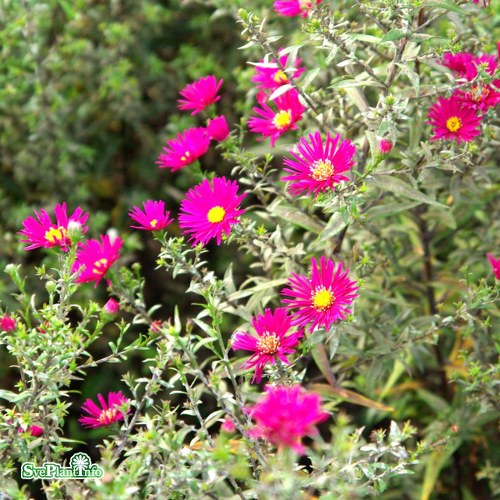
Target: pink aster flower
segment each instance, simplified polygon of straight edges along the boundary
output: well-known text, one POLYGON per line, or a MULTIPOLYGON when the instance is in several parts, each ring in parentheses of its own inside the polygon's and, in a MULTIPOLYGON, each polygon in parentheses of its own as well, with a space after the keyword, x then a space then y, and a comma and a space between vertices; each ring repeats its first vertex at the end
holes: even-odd
POLYGON ((10 316, 5 313, 0 319, 0 331, 4 331, 8 333, 12 332, 12 331, 16 330, 16 322, 14 318, 10 316))
POLYGON ((217 95, 223 83, 223 80, 217 81, 216 76, 210 75, 200 79, 191 84, 186 85, 180 92, 180 95, 185 98, 178 100, 178 108, 181 110, 193 110, 191 115, 194 115, 202 111, 212 104, 220 100, 220 96, 217 95))
POLYGON ((112 242, 109 235, 100 236, 101 242, 91 239, 79 244, 76 254, 76 258, 72 272, 81 271, 75 281, 81 283, 95 281, 95 287, 101 279, 102 279, 113 264, 119 257, 119 251, 123 242, 120 237, 116 237, 112 242))
POLYGON ((349 179, 341 173, 350 169, 354 164, 353 157, 356 151, 356 147, 349 140, 341 140, 339 133, 333 139, 329 133, 323 143, 320 133, 316 132, 300 140, 297 146, 298 153, 289 150, 294 159, 285 158, 284 162, 285 166, 284 171, 293 174, 281 178, 285 181, 290 181, 289 191, 294 195, 298 195, 304 191, 309 193, 314 192, 316 196, 320 193, 332 188, 341 181, 349 179))
POLYGON ((458 89, 453 93, 453 97, 462 102, 463 106, 484 113, 489 109, 497 106, 500 102, 500 92, 496 91, 491 85, 483 84, 478 85, 473 85, 469 91, 465 91, 458 89))
POLYGON ((121 391, 108 393, 107 402, 105 398, 100 394, 97 395, 101 407, 88 398, 82 406, 82 410, 91 416, 83 416, 78 420, 84 427, 93 428, 108 426, 117 421, 124 420, 124 413, 119 408, 117 408, 130 401, 130 400, 123 395, 121 391))
POLYGON ((300 385, 289 386, 274 386, 267 385, 265 389, 266 395, 252 407, 247 409, 250 416, 256 422, 256 426, 250 430, 250 435, 255 438, 261 438, 281 448, 289 447, 300 454, 305 454, 305 448, 302 443, 303 437, 317 434, 316 425, 328 419, 330 415, 321 409, 321 397, 317 394, 303 391, 300 385))
POLYGON ((385 154, 387 154, 391 152, 393 145, 394 144, 390 141, 386 139, 381 139, 379 143, 379 149, 380 153, 385 154))
POLYGON ((348 278, 348 268, 343 273, 343 264, 339 263, 337 269, 334 261, 323 256, 320 260, 319 267, 316 259, 312 258, 311 262, 312 266, 311 278, 294 273, 289 280, 289 287, 282 290, 282 294, 291 298, 283 299, 289 309, 297 309, 293 314, 292 325, 303 327, 310 324, 310 333, 317 327, 329 328, 331 324, 346 317, 351 311, 347 308, 357 296, 357 288, 356 282, 348 278))
POLYGON ((165 228, 174 220, 170 218, 170 212, 165 210, 165 203, 162 201, 157 201, 148 200, 143 203, 144 212, 138 206, 134 206, 129 212, 129 217, 140 224, 137 226, 129 226, 132 228, 143 230, 157 231, 165 228))
POLYGON ((304 18, 308 15, 310 10, 315 6, 320 4, 323 0, 274 0, 274 8, 276 12, 280 15, 285 16, 300 16, 304 18))
POLYGON ((56 220, 54 224, 45 210, 41 210, 35 213, 37 220, 33 217, 27 217, 23 222, 23 230, 18 233, 27 238, 19 241, 31 244, 24 249, 29 250, 41 247, 46 248, 57 246, 66 252, 71 244, 70 238, 68 236, 68 225, 79 225, 81 233, 85 233, 88 228, 84 226, 88 217, 88 213, 84 213, 79 206, 68 219, 66 211, 66 203, 55 205, 54 212, 56 220))
POLYGON ((205 128, 201 127, 197 128, 192 128, 188 129, 183 132, 178 134, 176 139, 167 140, 167 146, 163 148, 164 153, 160 154, 156 163, 161 168, 169 168, 174 172, 194 162, 207 151, 210 143, 210 138, 205 128))
POLYGON ((469 81, 473 80, 477 77, 479 67, 483 67, 486 73, 493 76, 498 66, 498 63, 495 56, 486 54, 479 56, 467 52, 455 53, 457 54, 447 53, 444 54, 441 64, 452 70, 456 75, 469 81))
MULTIPOLYGON (((268 63, 263 58, 255 66, 256 73, 251 80, 256 83, 258 89, 269 89, 272 91, 290 82, 290 76, 294 79, 299 77, 304 72, 305 68, 300 66, 302 59, 298 58, 294 61, 293 67, 284 72, 273 57, 268 63)), ((286 68, 288 62, 289 54, 279 55, 278 53, 281 66, 286 68)))
POLYGON ((290 364, 286 356, 295 352, 294 347, 298 346, 299 340, 303 335, 303 332, 297 331, 287 334, 291 327, 291 319, 284 308, 277 308, 273 313, 270 309, 266 309, 264 315, 259 315, 254 319, 252 319, 252 324, 258 336, 256 337, 246 332, 236 332, 232 341, 232 349, 251 351, 255 353, 241 366, 244 368, 256 368, 252 381, 260 382, 262 377, 263 369, 267 363, 274 365, 276 358, 286 364, 290 364))
POLYGON ((239 222, 238 216, 245 212, 239 206, 246 194, 237 196, 238 186, 237 182, 228 180, 224 177, 219 178, 215 177, 211 183, 206 179, 188 191, 185 198, 181 203, 179 219, 179 226, 184 234, 191 234, 192 246, 196 246, 200 242, 204 244, 208 243, 212 238, 216 239, 217 245, 221 245, 222 234, 229 235, 231 226, 239 222))
POLYGON ((229 136, 230 132, 227 122, 226 118, 222 115, 214 118, 208 121, 207 128, 207 132, 210 138, 215 140, 219 142, 223 141, 229 136))
POLYGON ((496 258, 492 255, 489 253, 487 253, 487 256, 491 264, 494 274, 495 278, 500 281, 500 258, 496 258))
POLYGON ((429 110, 427 123, 433 126, 434 135, 430 140, 436 140, 440 139, 451 140, 455 139, 459 145, 462 141, 467 143, 480 134, 480 129, 481 117, 477 115, 476 110, 465 107, 462 102, 455 97, 447 99, 439 97, 438 102, 431 106, 429 110))
POLYGON ((260 103, 261 107, 254 107, 253 111, 261 117, 252 116, 249 120, 249 128, 251 132, 260 133, 265 137, 270 137, 271 146, 274 146, 277 139, 284 133, 289 130, 297 130, 296 123, 302 119, 302 115, 306 108, 301 104, 298 96, 298 92, 293 89, 276 98, 273 102, 276 109, 272 109, 269 105, 263 102, 260 103))

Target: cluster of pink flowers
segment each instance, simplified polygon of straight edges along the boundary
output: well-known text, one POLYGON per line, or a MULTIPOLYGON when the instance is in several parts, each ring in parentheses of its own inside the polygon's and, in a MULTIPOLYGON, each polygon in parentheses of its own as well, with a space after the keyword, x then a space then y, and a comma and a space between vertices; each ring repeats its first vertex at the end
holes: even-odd
POLYGON ((297 130, 297 124, 301 119, 306 108, 301 102, 297 91, 293 88, 289 88, 271 101, 269 98, 284 85, 289 85, 291 79, 299 77, 305 69, 300 66, 302 60, 298 57, 286 71, 282 70, 288 65, 289 54, 282 54, 281 48, 278 54, 278 62, 272 57, 269 61, 264 59, 254 65, 256 72, 252 79, 260 91, 257 97, 259 105, 253 108, 254 113, 259 116, 252 116, 249 120, 249 131, 256 133, 260 133, 264 138, 269 137, 272 146, 274 147, 276 140, 283 134, 289 130, 297 130))
MULTIPOLYGON (((163 149, 164 153, 160 154, 156 163, 161 168, 168 168, 174 172, 194 162, 206 153, 210 145, 211 140, 222 141, 226 139, 230 133, 226 118, 222 115, 207 121, 206 127, 198 127, 190 128, 178 134, 176 138, 168 140, 166 145, 163 149)), ((223 83, 222 79, 218 81, 215 76, 209 75, 185 86, 180 92, 181 98, 178 102, 178 109, 185 111, 192 110, 191 116, 202 112, 210 106, 220 100, 219 92, 223 83)))
MULTIPOLYGON (((45 210, 35 211, 36 218, 29 216, 23 222, 23 229, 18 233, 25 237, 20 241, 29 244, 25 249, 30 250, 38 248, 48 248, 57 247, 66 253, 72 244, 71 232, 81 235, 87 232, 88 228, 85 224, 88 218, 88 213, 84 213, 79 206, 69 218, 67 214, 66 203, 58 204, 54 207, 55 220, 54 224, 45 210)), ((78 273, 75 281, 79 283, 95 282, 95 287, 119 257, 119 252, 123 242, 119 236, 112 239, 109 235, 101 235, 100 240, 90 239, 86 241, 77 243, 76 256, 72 272, 78 273)))
POLYGON ((461 87, 455 89, 449 98, 438 98, 438 102, 431 106, 428 116, 428 123, 432 125, 434 130, 434 136, 430 139, 456 140, 458 144, 470 141, 481 134, 481 122, 485 114, 500 103, 500 79, 496 79, 489 83, 481 82, 481 69, 490 77, 494 75, 498 67, 498 59, 500 55, 500 42, 498 48, 499 53, 498 57, 486 54, 479 56, 466 52, 454 54, 446 53, 440 63, 451 70, 461 87))

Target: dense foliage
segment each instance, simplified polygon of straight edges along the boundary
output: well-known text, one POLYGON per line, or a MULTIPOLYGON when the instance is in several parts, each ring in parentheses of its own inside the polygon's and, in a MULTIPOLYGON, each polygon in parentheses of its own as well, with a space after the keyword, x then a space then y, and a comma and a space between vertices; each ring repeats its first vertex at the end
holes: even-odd
POLYGON ((4 271, 0 287, 0 498, 354 498, 377 495, 387 498, 492 498, 500 494, 500 469, 498 465, 499 367, 500 200, 499 196, 500 4, 462 0, 271 1, 195 0, 4 0, 0 5, 2 59, 0 77, 0 266, 4 271), (105 470, 101 479, 22 479, 23 462, 87 465, 85 453, 105 470))

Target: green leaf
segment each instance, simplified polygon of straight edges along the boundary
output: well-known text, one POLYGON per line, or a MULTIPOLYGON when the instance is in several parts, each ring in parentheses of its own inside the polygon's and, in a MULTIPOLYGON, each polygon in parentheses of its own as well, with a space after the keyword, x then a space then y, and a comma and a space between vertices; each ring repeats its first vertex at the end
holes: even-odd
POLYGON ((458 13, 463 14, 468 14, 468 11, 457 5, 446 2, 432 2, 426 5, 429 8, 439 8, 458 13))
POLYGON ((398 195, 427 204, 447 208, 447 206, 440 203, 423 193, 414 188, 414 187, 398 178, 387 175, 379 175, 371 179, 372 184, 386 191, 390 191, 398 195))
POLYGON ((399 39, 403 38, 408 35, 407 32, 403 31, 399 29, 393 28, 380 40, 380 43, 399 40, 399 39))

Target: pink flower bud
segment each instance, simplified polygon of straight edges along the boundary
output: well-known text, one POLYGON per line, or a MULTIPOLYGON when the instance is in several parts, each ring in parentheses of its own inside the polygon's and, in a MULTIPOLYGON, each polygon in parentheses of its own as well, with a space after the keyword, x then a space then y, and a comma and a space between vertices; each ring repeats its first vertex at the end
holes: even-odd
POLYGON ((235 432, 235 425, 233 421, 229 418, 227 416, 221 426, 221 430, 225 431, 226 432, 231 433, 235 432))
POLYGON ((2 330, 6 332, 11 332, 15 330, 16 328, 16 324, 15 319, 6 314, 4 314, 0 319, 0 330, 2 330))
POLYGON ((385 139, 382 139, 379 144, 379 151, 384 154, 387 154, 391 152, 393 145, 394 144, 390 141, 385 139))
POLYGON ((226 119, 223 115, 215 117, 214 119, 209 120, 207 127, 207 131, 211 139, 213 139, 219 142, 225 140, 229 136, 230 132, 226 119))
POLYGON ((116 299, 110 298, 106 303, 103 308, 104 311, 109 314, 115 314, 118 312, 119 308, 119 303, 115 300, 116 299))

